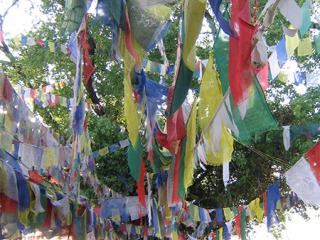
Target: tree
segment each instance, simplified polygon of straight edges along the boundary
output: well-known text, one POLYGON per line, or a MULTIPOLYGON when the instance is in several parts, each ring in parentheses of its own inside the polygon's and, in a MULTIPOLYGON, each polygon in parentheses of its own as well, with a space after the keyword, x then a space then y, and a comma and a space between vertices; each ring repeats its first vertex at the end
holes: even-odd
MULTIPOLYGON (((256 134, 253 142, 249 145, 238 142, 235 143, 235 148, 230 167, 230 182, 226 190, 223 184, 222 177, 222 167, 207 166, 205 171, 198 167, 194 175, 194 184, 189 188, 187 199, 205 208, 211 208, 233 206, 247 204, 262 193, 265 189, 277 179, 275 173, 282 173, 296 162, 313 144, 313 140, 300 137, 294 141, 289 151, 285 152, 281 142, 282 129, 280 129, 260 134, 256 134)), ((90 58, 96 70, 86 85, 86 101, 93 103, 94 112, 87 112, 89 131, 92 138, 92 150, 95 151, 129 137, 124 127, 126 123, 123 113, 123 62, 114 60, 111 52, 112 38, 111 28, 100 24, 93 15, 89 15, 89 24, 87 42, 90 58)), ((11 61, 1 65, 11 81, 34 89, 47 85, 47 78, 56 81, 63 79, 69 79, 69 84, 63 88, 54 90, 54 94, 64 97, 72 98, 72 79, 75 75, 75 65, 69 60, 69 55, 58 52, 53 53, 37 45, 25 47, 16 46, 13 42, 2 42, 1 49, 11 61), (19 51, 19 56, 15 57, 12 51, 19 51)), ((272 81, 267 94, 267 98, 270 109, 280 126, 316 123, 319 122, 318 88, 310 89, 304 94, 300 95, 289 85, 284 85, 278 81, 272 81)), ((97 164, 96 171, 101 182, 116 191, 128 195, 136 195, 136 183, 130 175, 125 150, 121 149, 113 153, 109 153, 96 159, 97 164)), ((65 7, 63 1, 45 0, 42 11, 52 16, 52 20, 42 24, 36 32, 29 32, 28 36, 33 38, 53 41, 59 44, 66 43, 69 36, 64 35, 64 31, 61 27, 64 21, 65 7)), ((67 108, 58 104, 54 107, 46 108, 35 106, 35 111, 41 115, 46 123, 56 130, 67 140, 71 134, 67 108)), ((164 43, 170 64, 174 63, 176 56, 177 37, 181 7, 176 7, 174 20, 164 38, 164 43)), ((281 15, 277 13, 274 23, 265 32, 269 44, 273 45, 279 40, 283 33, 279 27, 282 22, 288 24, 281 15)), ((212 46, 205 42, 197 48, 198 56, 202 59, 207 59, 212 46)), ((315 52, 310 58, 296 58, 308 69, 312 68, 317 61, 318 56, 315 52), (310 65, 310 59, 316 60, 310 65)), ((209 8, 205 16, 211 23, 213 33, 216 37, 219 26, 209 8)), ((157 48, 148 53, 148 59, 157 62, 162 62, 161 55, 157 48)), ((192 91, 196 96, 200 83, 196 78, 192 80, 192 91)), ((160 77, 155 74, 148 78, 158 81, 160 77)), ((1 27, 6 15, 6 11, 0 19, 1 27)), ((261 3, 258 13, 262 10, 265 3, 261 3)), ((168 77, 167 82, 172 83, 172 77, 168 77)), ((135 83, 135 77, 131 82, 135 83)), ((14 0, 13 5, 18 3, 14 0)), ((285 184, 281 186, 286 189, 285 184)))

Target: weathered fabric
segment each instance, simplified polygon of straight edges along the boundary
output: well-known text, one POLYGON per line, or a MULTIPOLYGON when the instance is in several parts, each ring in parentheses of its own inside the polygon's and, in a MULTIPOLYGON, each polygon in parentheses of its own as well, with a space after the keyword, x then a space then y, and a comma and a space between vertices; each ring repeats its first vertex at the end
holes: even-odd
MULTIPOLYGON (((313 205, 320 205, 320 188, 314 175, 306 159, 302 157, 300 160, 287 171, 286 171, 284 175, 286 178, 286 182, 288 185, 305 203, 313 205)), ((308 154, 309 156, 309 151, 308 154)))

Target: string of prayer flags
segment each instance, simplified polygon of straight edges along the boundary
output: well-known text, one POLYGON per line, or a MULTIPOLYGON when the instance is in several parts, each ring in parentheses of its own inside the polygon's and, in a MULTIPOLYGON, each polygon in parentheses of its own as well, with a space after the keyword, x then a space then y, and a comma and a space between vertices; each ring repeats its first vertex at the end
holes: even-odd
POLYGON ((311 156, 311 160, 308 165, 308 163, 304 157, 300 158, 301 159, 287 171, 284 174, 287 184, 299 197, 303 201, 307 204, 315 205, 320 205, 320 188, 318 184, 317 180, 311 169, 311 167, 313 156, 312 151, 307 153, 307 156, 311 156))
POLYGON ((21 37, 17 39, 16 45, 25 46, 33 46, 37 44, 41 45, 39 46, 46 49, 44 50, 49 50, 49 51, 54 53, 59 52, 59 49, 62 53, 66 54, 68 53, 66 44, 60 44, 57 42, 44 40, 36 39, 23 35, 21 35, 21 37))
POLYGON ((284 141, 291 142, 296 138, 301 135, 304 136, 309 139, 315 139, 320 132, 320 124, 304 124, 300 125, 296 125, 290 126, 290 135, 286 135, 286 141, 284 138, 284 141))

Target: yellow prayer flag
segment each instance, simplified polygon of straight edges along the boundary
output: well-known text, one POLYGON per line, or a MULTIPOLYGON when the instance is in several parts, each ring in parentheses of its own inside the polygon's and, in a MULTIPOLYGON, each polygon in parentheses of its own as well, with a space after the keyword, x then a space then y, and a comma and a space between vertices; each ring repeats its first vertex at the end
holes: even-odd
POLYGON ((229 208, 223 208, 224 214, 226 221, 228 221, 234 218, 234 215, 231 209, 229 208))
POLYGON ((312 44, 309 36, 305 38, 303 38, 298 47, 298 56, 308 56, 312 54, 312 44))
POLYGON ((44 164, 45 168, 53 167, 54 166, 55 158, 56 158, 55 153, 55 148, 53 147, 46 147, 44 150, 43 156, 44 164))
POLYGON ((197 39, 200 32, 205 11, 206 7, 206 0, 186 0, 184 4, 185 29, 185 33, 183 47, 183 60, 185 64, 190 70, 194 71, 196 66, 195 61, 195 43, 197 39))
POLYGON ((80 137, 80 151, 83 152, 85 148, 86 144, 86 141, 84 132, 83 132, 80 137))
POLYGON ((289 75, 283 71, 280 71, 279 76, 278 74, 278 79, 282 82, 286 84, 289 82, 289 75))
POLYGON ((192 108, 187 125, 187 140, 186 145, 185 160, 184 179, 184 183, 185 191, 191 185, 192 185, 193 176, 195 167, 194 166, 194 162, 195 158, 194 153, 194 149, 196 138, 196 124, 197 108, 196 110, 197 102, 197 98, 195 98, 193 104, 192 108))
POLYGON ((62 98, 62 100, 61 105, 65 107, 67 107, 67 99, 66 98, 62 98))
POLYGON ((9 115, 5 115, 5 119, 4 124, 5 130, 11 133, 13 125, 13 122, 9 115))
POLYGON ((109 153, 109 148, 107 147, 105 147, 99 150, 99 155, 102 156, 103 156, 109 153))
POLYGON ((151 67, 150 60, 147 60, 146 66, 145 67, 145 71, 148 72, 149 72, 151 67))
POLYGON ((260 224, 261 223, 263 219, 264 211, 260 206, 260 198, 256 198, 255 201, 254 207, 253 209, 256 214, 257 220, 260 224))
POLYGON ((26 227, 28 227, 30 222, 28 219, 29 211, 29 209, 25 210, 18 210, 17 213, 18 211, 18 216, 19 222, 25 226, 26 227))
POLYGON ((14 43, 16 47, 17 45, 17 48, 20 44, 21 40, 21 38, 17 36, 15 37, 14 38, 14 43))
POLYGON ((298 35, 297 33, 293 36, 295 37, 290 37, 287 35, 285 35, 286 44, 286 48, 288 57, 292 56, 294 54, 294 50, 298 47, 300 40, 298 35))
POLYGON ((276 206, 277 211, 278 210, 282 210, 282 206, 280 200, 278 200, 276 206))
POLYGON ((249 215, 250 213, 249 217, 249 221, 253 220, 255 215, 254 209, 255 201, 256 200, 252 200, 249 204, 248 206, 249 210, 249 215))
POLYGON ((55 52, 55 43, 53 42, 48 42, 50 52, 55 52))
POLYGON ((223 240, 223 227, 221 227, 218 229, 219 235, 219 239, 217 240, 223 240))
POLYGON ((172 240, 179 240, 177 232, 174 228, 172 231, 172 240))
POLYGON ((199 96, 200 98, 198 112, 198 119, 200 128, 202 131, 206 129, 206 131, 203 137, 205 142, 208 147, 206 149, 206 158, 209 164, 214 165, 221 165, 224 163, 230 162, 233 149, 233 138, 226 127, 222 122, 221 119, 214 115, 216 114, 220 104, 223 99, 222 90, 221 84, 219 80, 218 74, 214 68, 213 54, 210 53, 206 69, 203 76, 202 83, 199 96), (213 116, 215 118, 212 122, 213 116))
MULTIPOLYGON (((125 116, 127 120, 127 127, 129 134, 129 138, 131 142, 133 147, 135 148, 138 140, 140 118, 137 106, 134 101, 131 80, 131 72, 135 66, 136 60, 131 54, 127 48, 122 48, 124 56, 124 110, 125 116)), ((146 54, 134 39, 132 35, 132 44, 136 53, 139 57, 139 67, 141 67, 142 58, 146 54)), ((121 34, 121 40, 122 44, 125 44, 125 38, 124 34, 121 34)))
POLYGON ((248 206, 249 208, 249 214, 250 212, 249 221, 251 221, 255 216, 259 223, 262 222, 263 217, 264 213, 264 211, 260 206, 260 198, 256 198, 250 202, 248 206))
POLYGON ((193 214, 194 214, 193 218, 194 222, 199 222, 200 221, 199 212, 199 207, 196 205, 194 205, 194 209, 193 214))
POLYGON ((171 12, 171 8, 166 6, 162 4, 158 4, 151 6, 147 8, 146 7, 146 11, 154 15, 159 19, 163 19, 164 20, 168 19, 168 17, 170 17, 171 12))
POLYGON ((1 181, 0 188, 0 192, 7 192, 8 188, 8 180, 5 165, 4 167, 4 162, 3 164, 1 160, 0 163, 0 183, 1 181))
POLYGON ((13 139, 5 135, 0 134, 0 138, 1 148, 9 152, 11 152, 12 142, 13 139))

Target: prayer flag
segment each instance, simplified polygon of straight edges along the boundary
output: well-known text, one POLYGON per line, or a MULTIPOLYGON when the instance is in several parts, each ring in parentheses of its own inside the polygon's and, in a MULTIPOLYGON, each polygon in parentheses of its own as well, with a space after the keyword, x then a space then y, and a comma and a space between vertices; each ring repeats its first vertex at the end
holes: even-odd
POLYGON ((302 39, 303 40, 299 43, 298 50, 298 56, 308 56, 312 54, 312 44, 309 36, 302 39))
POLYGON ((229 55, 229 83, 231 92, 235 107, 239 107, 240 103, 244 102, 248 97, 249 92, 248 91, 249 86, 252 84, 252 65, 251 61, 252 43, 253 37, 256 30, 254 26, 251 23, 249 0, 237 1, 239 0, 232 0, 231 16, 231 20, 230 18, 231 25, 235 33, 235 38, 230 38, 229 41, 230 50, 229 55))
POLYGON ((282 67, 286 62, 288 58, 288 56, 286 50, 285 38, 283 36, 280 41, 278 43, 276 47, 277 56, 280 64, 280 67, 282 67))
POLYGON ((292 56, 293 55, 295 50, 299 45, 300 40, 297 33, 293 36, 295 37, 291 37, 287 35, 285 35, 286 42, 286 46, 288 57, 292 56))
POLYGON ((197 108, 196 110, 197 104, 197 98, 194 99, 194 100, 192 109, 189 118, 187 125, 187 137, 185 159, 184 180, 184 184, 185 192, 189 186, 192 185, 193 176, 195 168, 195 158, 194 149, 196 138, 196 129, 197 123, 196 125, 197 108))
POLYGON ((320 142, 318 142, 314 147, 310 149, 307 153, 308 160, 313 173, 320 187, 320 142))
POLYGON ((268 186, 267 197, 267 227, 269 232, 271 225, 272 225, 279 222, 278 216, 277 216, 276 212, 276 208, 278 200, 280 200, 280 194, 278 182, 275 183, 269 187, 268 186))
POLYGON ((302 14, 302 24, 300 28, 299 27, 300 36, 303 37, 307 32, 311 26, 312 25, 310 17, 310 8, 308 2, 309 1, 305 1, 301 8, 302 14))
MULTIPOLYGON (((320 205, 320 188, 317 182, 317 180, 312 171, 309 164, 307 163, 306 159, 302 157, 299 161, 288 170, 284 175, 286 178, 286 182, 288 185, 299 197, 303 201, 307 204, 316 205, 320 205)), ((313 157, 312 155, 313 151, 307 153, 312 159, 313 157)))

